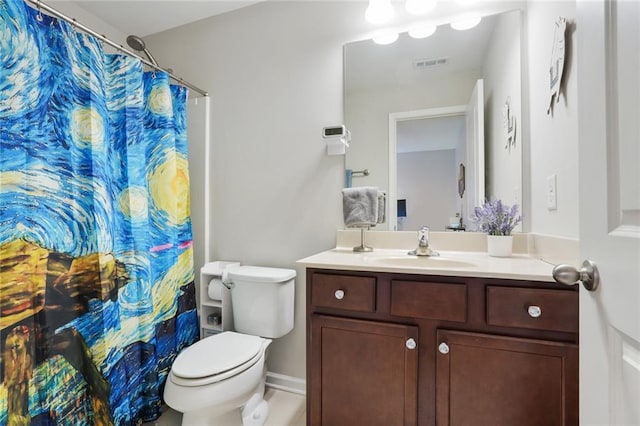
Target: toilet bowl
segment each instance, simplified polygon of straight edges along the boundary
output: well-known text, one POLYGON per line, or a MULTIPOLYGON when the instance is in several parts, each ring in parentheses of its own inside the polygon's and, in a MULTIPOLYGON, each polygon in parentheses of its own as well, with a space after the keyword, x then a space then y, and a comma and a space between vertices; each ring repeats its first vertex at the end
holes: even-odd
POLYGON ((197 426, 229 425, 262 426, 265 422, 269 412, 267 402, 263 400, 265 386, 267 350, 272 340, 288 333, 293 327, 294 279, 296 274, 294 270, 248 266, 238 266, 229 271, 225 284, 231 289, 232 312, 236 331, 226 331, 206 338, 183 350, 174 361, 164 389, 164 399, 167 405, 175 410, 183 413, 182 425, 197 426))
POLYGON ((267 349, 272 340, 233 332, 225 332, 204 339, 184 350, 175 360, 165 386, 164 397, 166 403, 175 410, 183 413, 182 425, 199 426, 222 424, 263 424, 268 414, 267 404, 261 405, 266 373, 265 362, 267 349), (241 418, 249 416, 251 423, 244 422, 241 418), (246 405, 248 409, 241 413, 238 409, 246 405), (253 398, 252 407, 248 407, 248 401, 253 398))

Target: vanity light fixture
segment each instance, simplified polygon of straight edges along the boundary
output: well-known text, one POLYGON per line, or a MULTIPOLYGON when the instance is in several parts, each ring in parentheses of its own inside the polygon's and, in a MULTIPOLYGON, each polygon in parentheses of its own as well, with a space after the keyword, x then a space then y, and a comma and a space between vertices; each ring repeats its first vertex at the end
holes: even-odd
POLYGON ((419 39, 426 38, 434 34, 437 28, 435 25, 429 24, 422 24, 414 26, 408 30, 408 35, 415 39, 419 39))
POLYGON ((435 8, 437 4, 437 0, 406 0, 405 7, 406 11, 410 14, 415 15, 422 15, 427 13, 435 8))
POLYGON ((459 30, 467 30, 472 28, 478 25, 481 21, 481 17, 476 16, 474 17, 468 17, 451 23, 450 25, 452 29, 459 30))
POLYGON ((383 45, 388 45, 394 43, 399 37, 399 33, 389 30, 384 30, 375 34, 372 39, 376 44, 383 45))
POLYGON ((365 19, 369 22, 375 24, 383 24, 389 21, 393 18, 395 12, 390 0, 369 0, 369 4, 365 12, 365 19))

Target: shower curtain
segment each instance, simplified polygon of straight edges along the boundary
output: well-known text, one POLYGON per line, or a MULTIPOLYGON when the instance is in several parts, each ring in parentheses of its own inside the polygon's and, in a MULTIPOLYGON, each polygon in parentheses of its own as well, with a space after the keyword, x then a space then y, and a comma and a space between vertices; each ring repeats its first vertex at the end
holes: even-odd
POLYGON ((141 61, 122 55, 105 53, 100 42, 59 20, 42 15, 19 0, 0 0, 0 425, 129 425, 158 418, 165 379, 177 352, 197 339, 186 139, 186 88, 170 86, 165 72, 143 72, 141 61))

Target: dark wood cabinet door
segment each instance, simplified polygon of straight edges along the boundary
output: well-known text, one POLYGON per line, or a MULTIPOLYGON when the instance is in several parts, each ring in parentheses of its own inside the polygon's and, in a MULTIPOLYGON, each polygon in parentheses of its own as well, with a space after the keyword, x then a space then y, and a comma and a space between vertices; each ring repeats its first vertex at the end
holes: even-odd
POLYGON ((533 426, 578 425, 578 348, 575 344, 442 330, 437 331, 436 381, 436 418, 438 426, 474 425, 479 426, 533 426))
POLYGON ((417 419, 418 327, 317 315, 311 315, 310 396, 310 425, 338 426, 355 425, 377 426, 416 425, 417 419))

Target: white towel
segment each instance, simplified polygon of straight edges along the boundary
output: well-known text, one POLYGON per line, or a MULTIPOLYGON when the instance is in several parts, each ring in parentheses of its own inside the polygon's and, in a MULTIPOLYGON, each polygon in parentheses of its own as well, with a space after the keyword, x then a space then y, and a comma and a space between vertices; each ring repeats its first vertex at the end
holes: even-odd
POLYGON ((378 206, 377 223, 380 224, 384 223, 386 218, 385 219, 386 207, 386 196, 385 192, 381 191, 378 191, 378 206))
POLYGON ((342 190, 343 198, 343 212, 344 222, 347 227, 356 227, 375 226, 378 220, 378 211, 379 207, 378 196, 378 187, 356 187, 354 188, 346 188, 342 190))

